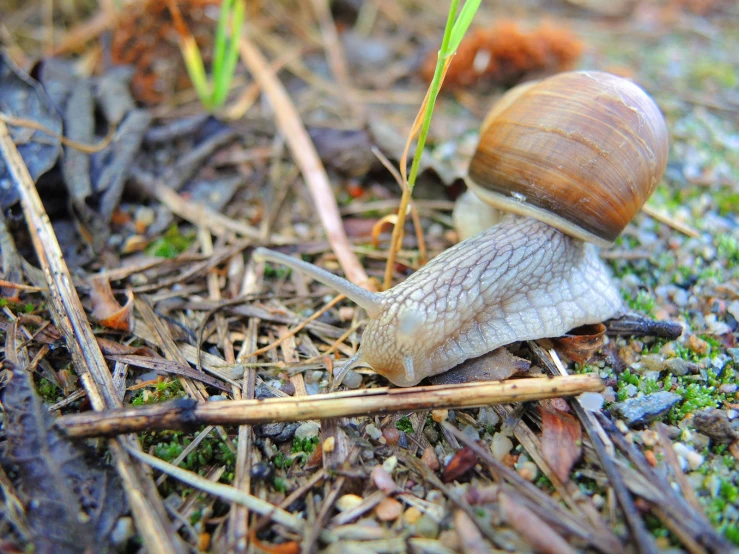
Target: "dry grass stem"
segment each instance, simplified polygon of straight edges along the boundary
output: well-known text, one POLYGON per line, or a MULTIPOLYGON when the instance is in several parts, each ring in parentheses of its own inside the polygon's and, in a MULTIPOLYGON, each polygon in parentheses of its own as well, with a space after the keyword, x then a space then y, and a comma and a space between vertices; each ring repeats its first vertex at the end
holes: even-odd
POLYGON ((346 235, 333 192, 326 171, 293 103, 281 83, 270 69, 265 59, 248 38, 242 36, 241 47, 241 57, 256 79, 266 97, 270 100, 276 121, 286 139, 289 148, 296 161, 307 184, 330 245, 348 279, 356 284, 365 285, 368 280, 368 276, 353 251, 346 235))
MULTIPOLYGON (((20 200, 31 237, 49 289, 47 296, 50 311, 57 327, 64 335, 76 368, 81 375, 88 397, 95 411, 121 406, 106 362, 99 348, 68 270, 55 234, 30 174, 14 143, 4 122, 0 122, 0 151, 20 196, 20 200)), ((147 549, 168 554, 176 554, 179 547, 173 542, 169 522, 162 502, 151 479, 136 468, 130 461, 123 446, 129 439, 124 437, 110 442, 116 468, 123 482, 136 523, 147 549)))

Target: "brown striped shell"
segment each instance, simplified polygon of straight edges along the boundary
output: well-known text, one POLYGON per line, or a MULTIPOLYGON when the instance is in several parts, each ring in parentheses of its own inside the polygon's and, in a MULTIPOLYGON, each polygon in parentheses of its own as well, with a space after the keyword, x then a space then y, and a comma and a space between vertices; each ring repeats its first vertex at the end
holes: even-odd
POLYGON ((483 123, 479 145, 470 165, 467 184, 483 200, 502 210, 536 218, 572 236, 604 246, 611 244, 640 209, 659 183, 666 167, 668 152, 668 133, 664 117, 651 97, 631 81, 604 72, 580 71, 559 74, 538 82, 524 84, 508 92, 493 108, 483 123))

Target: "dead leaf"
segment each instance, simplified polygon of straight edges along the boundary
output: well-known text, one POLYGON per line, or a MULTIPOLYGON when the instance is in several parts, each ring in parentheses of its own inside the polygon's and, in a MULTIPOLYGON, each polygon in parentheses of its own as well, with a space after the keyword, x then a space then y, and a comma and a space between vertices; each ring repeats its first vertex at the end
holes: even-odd
POLYGON ((130 291, 126 291, 127 300, 125 305, 121 306, 113 294, 111 287, 107 279, 97 278, 91 280, 91 287, 90 294, 93 308, 92 315, 98 322, 106 327, 123 331, 131 331, 133 327, 133 293, 130 291))
POLYGON ((36 393, 29 372, 6 359, 5 364, 13 375, 3 395, 4 421, 7 441, 5 451, 0 453, 4 465, 11 464, 17 468, 18 489, 25 504, 26 515, 31 528, 34 551, 40 553, 108 552, 114 550, 111 539, 116 522, 126 509, 123 489, 114 471, 102 465, 100 456, 86 456, 82 448, 66 439, 55 427, 53 418, 36 393))
POLYGON ((606 328, 603 324, 599 323, 591 325, 586 325, 573 329, 561 337, 550 339, 560 353, 577 363, 586 363, 604 345, 606 328))
POLYGON ((456 480, 460 480, 463 476, 477 464, 477 458, 473 451, 468 447, 464 447, 453 456, 444 470, 442 476, 442 480, 445 484, 456 480))
POLYGON ((573 415, 558 410, 548 409, 544 406, 540 406, 542 418, 542 452, 545 459, 560 480, 564 483, 568 483, 572 466, 580 457, 582 452, 581 441, 582 437, 580 423, 573 415))

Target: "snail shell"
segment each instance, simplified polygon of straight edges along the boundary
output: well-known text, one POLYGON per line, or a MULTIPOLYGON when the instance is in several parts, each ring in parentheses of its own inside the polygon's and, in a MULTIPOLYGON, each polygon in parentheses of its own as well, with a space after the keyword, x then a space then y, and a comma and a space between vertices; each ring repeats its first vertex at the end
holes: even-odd
POLYGON ((480 141, 469 168, 468 187, 488 204, 505 211, 533 217, 577 238, 603 246, 610 245, 639 210, 658 184, 666 167, 668 152, 668 131, 660 110, 648 94, 628 80, 604 72, 580 71, 559 74, 535 83, 528 83, 512 89, 497 102, 482 125, 480 141))

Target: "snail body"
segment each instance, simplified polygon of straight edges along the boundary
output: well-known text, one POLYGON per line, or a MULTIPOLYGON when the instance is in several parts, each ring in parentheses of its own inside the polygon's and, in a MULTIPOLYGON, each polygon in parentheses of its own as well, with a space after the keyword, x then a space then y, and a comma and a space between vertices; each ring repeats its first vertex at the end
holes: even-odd
POLYGON ((646 93, 628 81, 604 73, 575 71, 509 91, 493 109, 483 124, 479 146, 470 166, 468 186, 486 205, 511 211, 496 224, 446 250, 401 283, 382 293, 372 293, 311 264, 260 247, 254 251, 254 259, 280 263, 305 273, 349 297, 366 310, 370 318, 357 353, 335 376, 338 382, 351 367, 367 365, 398 386, 409 386, 511 342, 558 336, 578 326, 603 321, 625 312, 621 297, 595 247, 610 244, 639 209, 659 181, 666 165, 667 131, 659 110, 646 93), (608 115, 599 123, 597 106, 608 115), (547 110, 559 113, 559 121, 547 115, 547 110), (567 98, 586 104, 578 109, 567 98), (562 208, 550 185, 566 205, 562 208))

